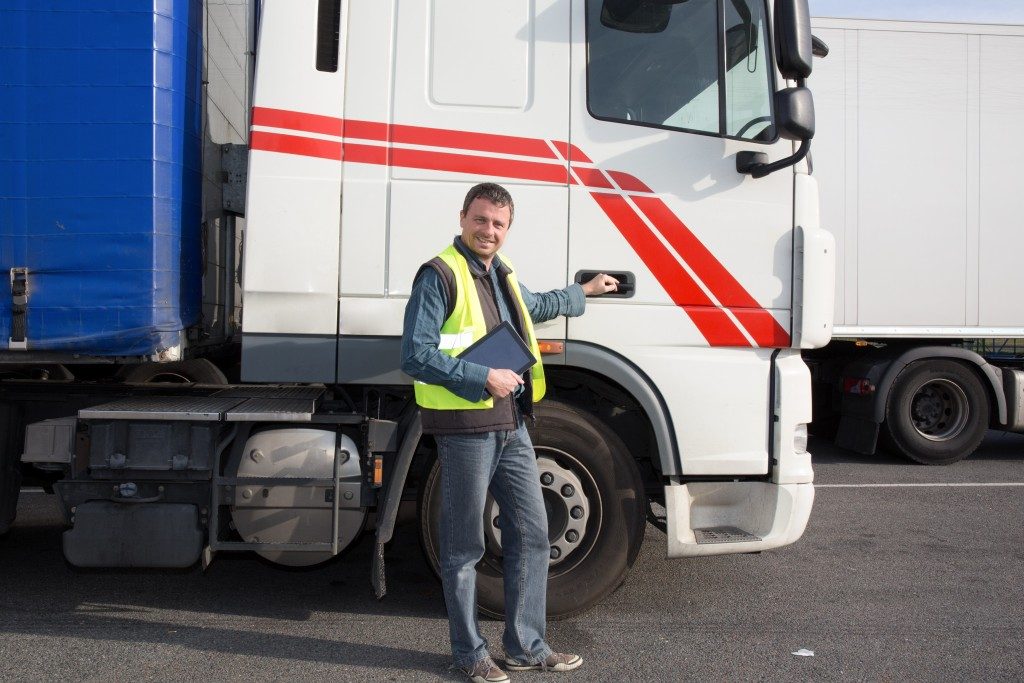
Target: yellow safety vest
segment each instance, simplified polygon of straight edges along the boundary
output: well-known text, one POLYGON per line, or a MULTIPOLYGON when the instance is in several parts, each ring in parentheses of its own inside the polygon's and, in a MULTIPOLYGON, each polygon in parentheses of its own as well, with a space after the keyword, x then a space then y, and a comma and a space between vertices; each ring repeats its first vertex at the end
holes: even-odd
MULTIPOLYGON (((454 272, 455 288, 455 305, 452 313, 441 327, 440 334, 439 350, 450 356, 456 356, 473 343, 484 336, 487 330, 477 289, 467 261, 453 244, 440 253, 439 258, 454 272)), ((421 407, 438 410, 488 409, 493 407, 493 398, 474 402, 463 399, 442 386, 415 381, 414 387, 416 402, 421 407)), ((546 387, 541 357, 531 318, 524 303, 515 271, 511 264, 503 258, 503 263, 510 271, 508 282, 521 312, 529 347, 537 361, 531 370, 533 402, 537 402, 543 397, 546 387)))

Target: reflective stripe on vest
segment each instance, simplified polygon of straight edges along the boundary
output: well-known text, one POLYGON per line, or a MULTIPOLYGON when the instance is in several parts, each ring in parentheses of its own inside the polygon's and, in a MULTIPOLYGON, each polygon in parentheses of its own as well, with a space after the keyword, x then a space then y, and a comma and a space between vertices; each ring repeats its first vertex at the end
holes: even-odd
MULTIPOLYGON (((466 259, 453 244, 439 254, 439 258, 453 271, 455 283, 455 305, 452 313, 440 328, 439 350, 450 356, 456 356, 486 334, 486 324, 475 282, 466 259)), ((414 385, 416 402, 421 407, 438 410, 488 409, 493 407, 493 398, 474 402, 463 399, 442 386, 417 381, 414 385)), ((503 262, 510 271, 508 278, 509 287, 520 310, 529 346, 537 362, 531 370, 533 402, 537 402, 543 397, 546 387, 541 357, 531 318, 526 308, 512 265, 503 258, 503 262)))

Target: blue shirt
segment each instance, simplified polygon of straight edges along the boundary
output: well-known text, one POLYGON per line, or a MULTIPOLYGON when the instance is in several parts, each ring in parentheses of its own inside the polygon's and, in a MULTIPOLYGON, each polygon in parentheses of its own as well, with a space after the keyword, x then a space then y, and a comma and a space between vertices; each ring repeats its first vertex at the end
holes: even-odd
MULTIPOLYGON (((440 385, 462 398, 475 402, 485 398, 485 388, 488 371, 487 367, 450 356, 439 350, 440 330, 446 318, 447 298, 440 276, 431 268, 424 268, 415 281, 405 310, 401 367, 404 372, 421 382, 440 385)), ((533 322, 537 324, 564 315, 572 317, 582 315, 585 308, 585 296, 580 284, 573 284, 563 289, 542 293, 533 293, 520 282, 522 297, 533 322)), ((511 320, 510 302, 506 301, 498 282, 497 267, 500 257, 496 255, 487 270, 477 256, 457 236, 453 242, 462 255, 480 270, 487 272, 497 299, 496 303, 501 320, 511 320)))

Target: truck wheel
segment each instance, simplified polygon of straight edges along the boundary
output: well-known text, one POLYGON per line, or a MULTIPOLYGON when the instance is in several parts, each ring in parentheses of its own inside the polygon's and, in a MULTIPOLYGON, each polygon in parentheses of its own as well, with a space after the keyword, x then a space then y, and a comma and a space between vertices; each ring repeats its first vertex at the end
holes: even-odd
MULTIPOLYGON (((563 403, 546 401, 536 406, 537 425, 529 430, 538 458, 542 491, 548 515, 551 552, 548 581, 547 616, 561 619, 583 612, 611 593, 622 583, 639 552, 645 529, 645 501, 643 481, 632 457, 618 436, 592 416, 563 403)), ((497 517, 497 505, 489 495, 485 509, 486 553, 478 565, 477 594, 480 612, 499 619, 505 614, 500 549, 500 532, 493 522, 497 517)), ((421 544, 431 569, 439 576, 440 463, 435 459, 420 490, 419 511, 421 544)))
POLYGON ((886 427, 889 440, 905 457, 923 464, 944 465, 959 461, 974 452, 982 440, 989 425, 990 407, 987 393, 980 379, 971 369, 957 362, 945 360, 927 360, 913 363, 898 375, 889 395, 886 410, 886 427))
POLYGON ((146 363, 134 366, 124 370, 120 376, 121 381, 125 383, 188 383, 211 384, 228 384, 227 377, 213 363, 204 358, 181 361, 162 363, 146 363))

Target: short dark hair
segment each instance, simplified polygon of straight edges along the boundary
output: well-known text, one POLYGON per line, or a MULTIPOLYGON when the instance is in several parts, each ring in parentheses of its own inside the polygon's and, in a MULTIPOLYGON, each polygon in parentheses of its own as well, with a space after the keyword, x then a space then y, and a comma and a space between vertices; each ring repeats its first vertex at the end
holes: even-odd
POLYGON ((462 216, 466 215, 470 206, 475 199, 482 198, 487 200, 500 207, 508 206, 510 213, 509 222, 510 226, 514 215, 514 204, 510 194, 503 186, 490 182, 484 182, 476 185, 469 190, 465 198, 462 210, 462 216))

